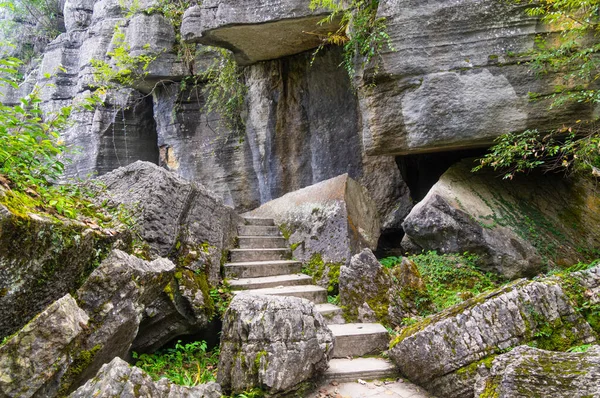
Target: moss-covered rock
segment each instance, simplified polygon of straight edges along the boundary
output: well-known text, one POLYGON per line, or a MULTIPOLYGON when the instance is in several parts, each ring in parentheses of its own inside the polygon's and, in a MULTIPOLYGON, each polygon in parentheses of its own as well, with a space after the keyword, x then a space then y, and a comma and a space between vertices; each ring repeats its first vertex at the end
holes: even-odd
MULTIPOLYGON (((389 355, 407 377, 416 383, 427 387, 434 395, 448 397, 470 397, 473 393, 473 382, 476 375, 477 363, 521 344, 529 344, 551 350, 565 350, 570 347, 597 341, 597 334, 586 320, 585 314, 578 306, 572 293, 565 293, 564 284, 571 279, 554 277, 536 281, 519 280, 498 290, 480 295, 454 306, 413 325, 406 327, 392 343, 389 355)), ((597 267, 570 277, 586 285, 581 294, 587 290, 594 291, 600 288, 600 271, 597 267)))

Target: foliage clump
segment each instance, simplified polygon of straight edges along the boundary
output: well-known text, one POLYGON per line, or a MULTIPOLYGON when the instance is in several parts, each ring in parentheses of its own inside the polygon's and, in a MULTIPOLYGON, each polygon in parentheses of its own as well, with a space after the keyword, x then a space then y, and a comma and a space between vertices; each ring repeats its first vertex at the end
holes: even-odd
POLYGON ((377 11, 379 4, 379 0, 353 0, 349 2, 343 2, 335 0, 311 0, 310 5, 311 10, 321 8, 331 11, 330 15, 319 22, 323 24, 339 20, 339 28, 334 32, 330 32, 323 40, 321 46, 316 50, 315 54, 326 45, 334 45, 343 46, 343 60, 342 65, 353 81, 356 72, 355 67, 355 62, 361 62, 361 68, 375 60, 375 73, 377 72, 380 62, 381 53, 386 49, 393 50, 390 38, 386 30, 385 18, 377 17, 377 11))
MULTIPOLYGON (((496 275, 482 272, 478 267, 479 260, 477 256, 469 253, 457 254, 438 254, 435 250, 408 257, 416 264, 426 288, 423 292, 419 290, 413 299, 420 316, 427 316, 459 303, 481 293, 498 287, 501 281, 496 275)), ((380 260, 383 266, 392 269, 402 262, 402 257, 388 257, 380 260)), ((408 318, 407 323, 412 322, 408 318)))
POLYGON ((139 354, 134 352, 132 355, 136 361, 135 365, 148 373, 155 381, 161 378, 166 378, 179 385, 192 386, 209 382, 216 380, 216 376, 219 354, 218 348, 213 350, 208 350, 206 341, 197 341, 185 344, 179 340, 173 348, 165 348, 153 354, 139 354))
MULTIPOLYGON (((551 108, 577 103, 593 106, 600 102, 600 91, 595 87, 600 74, 598 55, 600 44, 598 37, 600 22, 599 14, 600 4, 597 0, 514 0, 528 5, 527 14, 534 16, 539 16, 542 21, 560 30, 559 34, 539 35, 536 41, 538 47, 532 51, 529 67, 539 75, 559 73, 562 80, 551 95, 530 93, 532 100, 552 99, 551 108)), ((578 120, 563 128, 548 132, 541 132, 537 130, 528 130, 524 132, 511 132, 499 137, 489 153, 480 160, 481 164, 473 171, 486 167, 504 171, 504 178, 512 179, 515 174, 526 172, 535 168, 541 168, 547 171, 562 171, 600 177, 600 133, 596 123, 596 119, 583 121, 578 120)))

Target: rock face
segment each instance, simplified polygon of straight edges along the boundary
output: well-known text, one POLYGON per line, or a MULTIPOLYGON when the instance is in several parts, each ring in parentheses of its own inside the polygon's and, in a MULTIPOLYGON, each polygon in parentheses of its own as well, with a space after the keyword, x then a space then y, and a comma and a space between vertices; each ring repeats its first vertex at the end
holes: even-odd
POLYGON ((146 397, 167 398, 171 397, 192 398, 221 398, 221 390, 218 384, 212 383, 191 387, 176 385, 163 378, 156 382, 147 374, 139 368, 130 366, 128 363, 117 357, 109 363, 104 365, 94 377, 70 395, 69 398, 82 398, 95 397, 99 398, 122 397, 146 397))
POLYGON ((436 250, 442 253, 462 253, 466 251, 480 255, 486 269, 511 278, 538 273, 548 261, 560 265, 573 264, 587 259, 585 253, 600 245, 600 200, 590 182, 584 180, 568 181, 555 175, 532 173, 526 176, 517 176, 511 181, 500 180, 494 172, 486 171, 471 173, 472 161, 466 160, 451 167, 434 186, 423 200, 416 205, 403 223, 407 239, 424 250, 436 250))
MULTIPOLYGON (((0 269, 0 337, 8 336, 22 327, 32 318, 53 302, 68 293, 76 290, 117 240, 121 239, 127 243, 131 237, 122 231, 93 229, 86 225, 73 222, 53 220, 32 214, 23 214, 9 211, 6 207, 0 204, 0 269)), ((0 195, 6 194, 0 188, 0 195)))
POLYGON ((71 295, 67 295, 53 303, 16 334, 0 347, 0 396, 5 397, 55 397, 59 389, 61 379, 69 367, 77 362, 77 354, 82 348, 82 343, 86 333, 89 319, 87 314, 79 308, 71 295))
MULTIPOLYGON (((409 318, 419 314, 415 297, 426 297, 426 286, 415 263, 408 258, 404 257, 399 265, 395 266, 391 272, 390 278, 393 282, 389 294, 389 305, 388 312, 390 324, 399 325, 403 324, 404 318, 409 318)), ((418 304, 423 308, 427 308, 428 303, 422 302, 418 304)))
POLYGON ((261 387, 269 394, 289 392, 299 387, 301 383, 318 375, 326 369, 328 360, 333 348, 333 334, 327 327, 322 316, 309 301, 295 297, 259 296, 244 293, 236 296, 224 316, 220 359, 218 369, 218 380, 225 392, 238 393, 256 387, 261 387))
POLYGON ((102 365, 110 361, 116 356, 127 357, 130 347, 137 334, 145 307, 154 301, 172 279, 175 268, 174 264, 168 260, 161 258, 148 262, 117 250, 112 252, 90 276, 77 292, 77 299, 80 307, 90 315, 90 329, 83 348, 94 353, 86 367, 72 382, 75 386, 93 376, 102 365))
MULTIPOLYGON (((273 200, 246 214, 252 217, 260 217, 273 218, 294 249, 293 254, 295 258, 306 263, 312 263, 312 268, 322 268, 323 264, 346 264, 354 254, 365 248, 375 249, 379 237, 380 225, 377 210, 366 189, 345 174, 285 195, 278 199, 273 200)), ((320 283, 326 285, 328 281, 328 271, 321 269, 320 272, 324 278, 320 283)))
POLYGON ((358 254, 353 256, 348 265, 341 267, 340 271, 339 282, 340 304, 346 308, 351 316, 361 322, 387 321, 388 315, 388 307, 389 303, 388 292, 392 284, 390 277, 383 266, 379 262, 370 249, 365 249, 358 254))
POLYGON ((427 387, 432 394, 449 398, 473 396, 473 387, 478 365, 488 363, 494 354, 498 354, 509 348, 528 343, 537 345, 541 349, 564 350, 570 347, 596 341, 596 333, 575 308, 581 306, 572 301, 574 291, 585 290, 584 286, 592 291, 600 286, 599 272, 597 268, 561 279, 553 278, 537 281, 518 281, 497 291, 479 296, 439 313, 405 329, 393 343, 389 355, 403 374, 416 383, 427 387), (582 281, 589 284, 589 288, 582 281))
POLYGON ((487 397, 492 396, 500 398, 517 397, 533 397, 537 396, 562 398, 579 397, 592 397, 600 395, 600 387, 597 382, 600 372, 600 346, 594 346, 584 353, 570 353, 546 351, 526 346, 520 346, 508 353, 499 356, 493 361, 488 375, 478 380, 475 389, 475 397, 487 397))
POLYGON ((392 156, 369 157, 364 154, 360 132, 361 127, 357 100, 346 72, 338 66, 343 61, 339 49, 323 49, 311 64, 311 55, 306 53, 253 65, 245 69, 246 84, 248 88, 246 128, 242 133, 226 131, 219 125, 219 116, 201 111, 205 101, 202 86, 181 91, 178 84, 161 86, 154 91, 154 112, 161 155, 161 165, 189 180, 198 181, 224 199, 225 203, 241 211, 248 211, 285 194, 345 173, 368 189, 379 210, 385 228, 398 228, 411 207, 408 189, 392 156))
MULTIPOLYGON (((529 102, 528 92, 552 93, 558 76, 550 74, 538 79, 532 74, 520 55, 533 48, 536 35, 550 27, 541 26, 537 18, 525 15, 523 4, 488 0, 462 0, 454 2, 439 0, 420 1, 410 0, 382 0, 379 4, 378 17, 384 17, 394 50, 384 52, 375 87, 365 86, 361 91, 361 111, 364 123, 363 138, 368 154, 402 154, 453 150, 488 145, 500 134, 534 128, 545 130, 560 127, 564 122, 590 118, 594 109, 577 105, 548 111, 548 101, 529 102)), ((372 70, 368 69, 362 77, 365 84, 372 80, 372 70)))
POLYGON ((246 1, 242 3, 232 0, 209 0, 188 9, 184 15, 181 29, 183 38, 189 42, 197 42, 208 45, 223 47, 232 51, 240 65, 245 65, 295 54, 318 47, 321 43, 321 38, 339 27, 337 21, 322 24, 318 23, 328 15, 322 10, 310 11, 308 2, 296 0, 254 1, 246 1), (269 45, 256 45, 261 43, 269 45))

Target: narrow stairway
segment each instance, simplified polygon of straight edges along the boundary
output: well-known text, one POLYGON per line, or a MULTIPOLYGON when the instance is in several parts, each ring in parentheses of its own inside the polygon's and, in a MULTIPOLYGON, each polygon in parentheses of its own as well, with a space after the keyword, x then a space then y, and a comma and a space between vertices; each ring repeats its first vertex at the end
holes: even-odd
POLYGON ((382 325, 375 323, 358 323, 346 324, 342 316, 342 309, 337 306, 327 303, 327 290, 313 284, 312 277, 300 273, 303 264, 291 259, 292 255, 287 242, 272 219, 258 218, 245 218, 245 224, 238 226, 238 248, 231 250, 231 262, 224 265, 225 275, 234 293, 244 290, 250 290, 254 294, 276 295, 302 297, 315 303, 316 308, 325 318, 335 338, 333 357, 325 374, 326 379, 341 381, 354 381, 360 378, 366 380, 397 376, 397 371, 391 362, 374 356, 387 349, 389 338, 387 331, 382 325))

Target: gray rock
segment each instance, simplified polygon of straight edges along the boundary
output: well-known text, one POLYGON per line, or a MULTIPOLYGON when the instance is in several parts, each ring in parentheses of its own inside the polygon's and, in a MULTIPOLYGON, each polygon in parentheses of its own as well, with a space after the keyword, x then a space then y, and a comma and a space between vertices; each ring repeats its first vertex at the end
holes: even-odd
POLYGON ((378 321, 388 322, 388 307, 389 303, 388 292, 392 285, 390 276, 386 270, 379 262, 370 249, 365 249, 358 254, 354 255, 348 265, 342 266, 340 270, 339 282, 340 304, 345 307, 348 315, 360 322, 374 322, 373 316, 378 321))
POLYGON ((510 278, 536 275, 548 262, 558 265, 572 264, 588 259, 582 253, 600 245, 600 214, 585 203, 594 203, 597 196, 590 182, 582 179, 568 180, 556 175, 536 173, 518 176, 510 181, 499 179, 496 172, 490 171, 470 172, 474 164, 471 160, 465 160, 451 167, 433 187, 424 199, 414 207, 403 223, 406 235, 411 242, 426 250, 436 250, 441 253, 462 253, 467 251, 479 255, 482 261, 482 268, 510 278))
MULTIPOLYGON (((392 343, 389 356, 403 374, 412 381, 427 388, 434 395, 446 397, 471 397, 478 366, 489 361, 490 356, 516 346, 529 343, 545 349, 562 350, 577 345, 596 342, 596 334, 574 306, 561 286, 562 280, 555 278, 548 278, 540 281, 517 281, 496 291, 473 298, 404 329, 392 343)), ((586 279, 597 289, 600 283, 598 270, 586 271, 586 279)))
POLYGON ((73 375, 72 386, 76 386, 94 375, 102 365, 109 362, 117 356, 126 357, 135 338, 146 306, 155 301, 158 296, 173 277, 175 266, 171 261, 161 258, 148 262, 115 249, 90 276, 77 292, 78 303, 90 316, 90 326, 84 349, 94 353, 84 368, 79 370, 79 374, 73 375))
POLYGON ((129 166, 118 169, 99 178, 106 185, 98 200, 108 199, 111 205, 125 204, 129 206, 136 219, 139 236, 149 244, 151 256, 170 257, 178 266, 176 277, 169 286, 169 294, 164 295, 148 308, 134 346, 137 351, 146 352, 161 346, 179 335, 197 332, 207 325, 213 314, 210 309, 209 285, 216 285, 220 279, 220 267, 225 251, 234 246, 237 225, 241 223, 240 218, 233 209, 226 206, 209 191, 199 184, 189 183, 171 172, 147 162, 137 162, 129 166), (159 322, 162 318, 171 322, 159 322))
POLYGON ((393 282, 389 291, 389 309, 388 307, 389 320, 391 324, 399 325, 403 324, 404 318, 410 318, 419 314, 422 310, 433 309, 430 300, 422 300, 428 296, 425 284, 415 263, 408 258, 404 257, 399 265, 395 266, 390 273, 390 277, 393 282), (418 304, 416 299, 420 299, 418 304))
POLYGON ((323 276, 318 284, 326 286, 328 282, 328 266, 348 264, 353 255, 365 248, 375 249, 380 233, 380 225, 376 207, 365 188, 345 174, 287 194, 266 204, 246 214, 247 216, 273 218, 295 249, 293 253, 294 257, 305 263, 323 276))
POLYGON ((369 85, 373 78, 373 69, 370 65, 362 75, 361 112, 363 119, 363 137, 367 154, 409 154, 487 146, 492 143, 494 138, 503 133, 534 128, 548 130, 562 126, 565 122, 580 119, 589 119, 594 113, 593 107, 584 107, 578 104, 548 110, 549 101, 529 101, 528 92, 551 93, 559 76, 549 74, 539 78, 530 71, 522 56, 534 47, 534 38, 541 32, 549 32, 553 27, 542 26, 537 18, 526 15, 522 4, 489 0, 461 0, 453 2, 438 0, 423 1, 409 0, 384 0, 379 3, 378 17, 385 18, 394 51, 384 51, 375 86, 369 85))
POLYGON ((489 374, 478 379, 475 385, 475 397, 488 397, 492 396, 500 398, 525 397, 534 397, 579 398, 600 396, 600 386, 598 382, 600 375, 600 346, 594 346, 584 353, 571 353, 546 351, 526 346, 520 346, 507 353, 494 358, 489 374))
POLYGON ((130 366, 128 363, 117 357, 102 367, 94 378, 68 396, 72 398, 87 398, 91 397, 104 398, 118 397, 127 398, 173 398, 177 397, 186 398, 221 398, 221 387, 215 383, 210 383, 191 387, 176 385, 163 378, 156 382, 147 374, 139 368, 130 366))
POLYGON ((5 397, 55 397, 60 390, 62 378, 69 367, 75 362, 88 328, 88 315, 78 307, 74 299, 68 294, 53 303, 4 344, 0 346, 0 396, 5 397))
POLYGON ((329 357, 332 352, 334 341, 332 332, 328 329, 322 316, 308 300, 293 297, 273 296, 259 296, 243 293, 234 297, 224 317, 220 359, 218 369, 218 381, 226 392, 238 393, 258 386, 270 394, 290 392, 306 381, 317 376, 326 369, 329 357))
POLYGON ((338 20, 322 24, 318 23, 328 14, 322 10, 311 11, 307 2, 295 0, 257 1, 245 1, 241 4, 232 0, 210 0, 190 8, 185 12, 181 29, 184 40, 209 45, 223 47, 233 51, 239 65, 247 65, 261 61, 270 60, 298 53, 318 47, 321 43, 321 36, 336 30, 339 26, 338 20))
MULTIPOLYGON (((79 288, 85 279, 93 270, 95 266, 119 240, 130 242, 131 237, 127 232, 116 230, 93 229, 84 224, 73 221, 60 221, 33 214, 12 213, 5 206, 0 205, 0 253, 0 339, 17 331, 36 315, 53 302, 66 294, 79 288)), ((0 187, 0 195, 4 195, 4 191, 0 187)))

